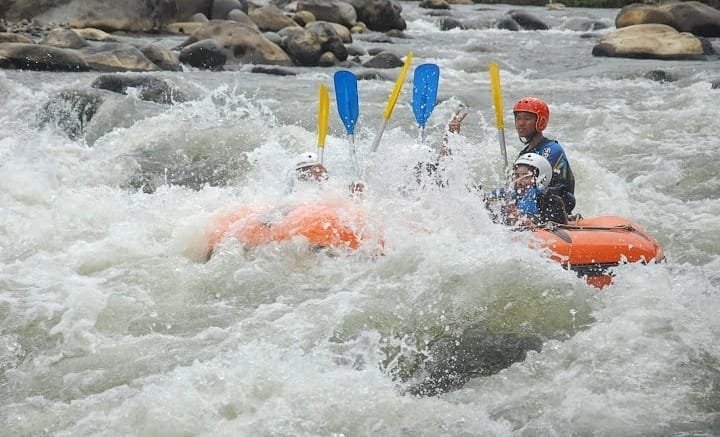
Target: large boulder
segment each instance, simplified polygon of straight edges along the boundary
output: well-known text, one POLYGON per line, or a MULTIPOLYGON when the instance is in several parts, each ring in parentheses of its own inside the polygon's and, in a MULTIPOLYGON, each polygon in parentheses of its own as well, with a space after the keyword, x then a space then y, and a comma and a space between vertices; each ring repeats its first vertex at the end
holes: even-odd
POLYGON ((660 6, 633 4, 623 7, 616 17, 615 22, 617 29, 637 24, 666 24, 682 32, 689 32, 701 37, 720 37, 720 11, 697 1, 671 3, 660 6))
POLYGON ((291 18, 283 14, 281 10, 274 5, 270 5, 263 7, 254 9, 249 11, 248 15, 261 31, 277 32, 286 27, 299 27, 299 25, 291 18))
POLYGON ((287 28, 280 32, 282 39, 282 47, 290 57, 294 64, 302 66, 318 66, 320 58, 323 52, 321 39, 317 34, 301 28, 287 28))
POLYGON ((615 25, 618 29, 638 24, 663 24, 675 27, 675 22, 673 17, 667 10, 661 9, 655 6, 637 3, 635 3, 623 7, 615 18, 615 25))
POLYGON ((279 33, 282 38, 282 46, 290 56, 296 65, 309 66, 316 66, 320 65, 323 54, 329 52, 333 54, 334 58, 341 60, 347 59, 347 50, 339 37, 334 32, 333 26, 328 26, 322 31, 312 31, 300 28, 288 28, 284 29, 279 33))
POLYGON ((160 71, 160 68, 147 58, 138 48, 125 44, 114 44, 109 50, 84 52, 84 59, 93 70, 105 72, 141 72, 160 71))
POLYGON ((34 20, 39 24, 44 25, 52 23, 67 23, 74 27, 80 28, 91 27, 109 31, 121 30, 139 32, 151 31, 163 28, 166 24, 175 21, 176 5, 174 0, 64 0, 58 1, 36 0, 25 0, 15 2, 8 10, 6 18, 12 21, 18 21, 23 19, 34 20))
POLYGON ((230 57, 240 63, 257 64, 292 65, 290 58, 279 46, 273 43, 256 30, 237 22, 218 20, 211 20, 190 36, 182 45, 186 46, 205 39, 212 39, 218 42, 228 53, 230 57))
POLYGON ((402 8, 399 3, 392 0, 347 0, 356 10, 358 20, 366 24, 368 29, 381 32, 385 32, 392 29, 405 30, 407 26, 403 17, 401 16, 402 8))
POLYGON ((648 59, 681 60, 705 60, 709 54, 713 53, 712 46, 705 40, 688 33, 681 33, 669 26, 661 24, 640 24, 622 28, 604 36, 592 50, 593 56, 622 57, 648 59))
POLYGON ((89 66, 85 60, 72 50, 50 46, 37 44, 13 43, 2 43, 0 46, 0 68, 21 69, 45 71, 89 71, 89 66))
POLYGON ((140 49, 143 55, 149 60, 163 70, 170 71, 181 71, 182 69, 179 62, 178 55, 165 47, 158 43, 154 43, 140 49))
MULTIPOLYGON (((241 23, 247 26, 255 29, 260 30, 258 26, 248 14, 239 9, 235 9, 230 11, 227 16, 227 20, 241 23)), ((207 20, 203 22, 207 22, 207 20)))
POLYGON ((549 29, 549 26, 541 20, 535 16, 525 11, 521 10, 512 10, 507 13, 514 21, 518 23, 521 28, 525 30, 545 30, 549 29))
POLYGON ((106 92, 95 89, 87 89, 79 90, 74 89, 70 90, 64 90, 52 95, 48 101, 43 107, 38 115, 39 124, 42 126, 49 124, 54 125, 62 131, 71 139, 75 140, 84 136, 87 126, 94 116, 104 101, 106 96, 106 92))
POLYGON ((404 65, 404 63, 398 56, 391 52, 386 51, 382 51, 366 62, 362 65, 368 68, 378 68, 383 69, 400 67, 404 65))
POLYGON ((0 32, 0 43, 4 43, 9 42, 19 43, 34 44, 34 41, 30 38, 24 35, 15 33, 0 32))
POLYGON ((247 2, 242 2, 238 0, 213 0, 211 11, 209 17, 214 20, 225 20, 227 17, 229 12, 235 9, 238 9, 246 13, 248 12, 248 7, 247 2))
POLYGON ((227 51, 219 42, 212 39, 205 39, 186 46, 182 49, 179 55, 180 62, 191 66, 197 68, 214 70, 218 70, 222 69, 228 59, 228 55, 227 51))
POLYGON ((79 49, 88 46, 88 43, 76 33, 69 29, 61 28, 55 28, 46 35, 42 42, 44 44, 64 48, 79 49))
POLYGON ((689 32, 695 35, 703 37, 714 38, 720 37, 720 11, 700 2, 694 1, 689 2, 673 3, 661 6, 671 14, 675 21, 675 28, 681 32, 689 32))
POLYGON ((353 26, 357 21, 357 16, 355 8, 350 4, 338 1, 330 0, 299 0, 297 3, 297 12, 306 11, 312 13, 316 20, 324 21, 341 24, 349 28, 353 26))
POLYGON ((188 100, 188 96, 167 80, 150 75, 128 74, 107 74, 97 77, 91 84, 92 88, 107 90, 119 94, 127 95, 129 89, 136 89, 137 97, 142 100, 151 101, 156 103, 165 104, 180 103, 188 100))

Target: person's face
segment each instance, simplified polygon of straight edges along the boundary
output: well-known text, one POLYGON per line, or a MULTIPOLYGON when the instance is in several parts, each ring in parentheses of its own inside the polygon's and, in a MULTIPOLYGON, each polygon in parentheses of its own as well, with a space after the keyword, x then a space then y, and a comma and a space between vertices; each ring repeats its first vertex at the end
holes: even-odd
POLYGON ((516 112, 514 120, 515 120, 515 126, 519 136, 525 138, 532 136, 536 130, 535 130, 537 119, 537 115, 529 112, 516 112))
POLYGON ((520 164, 514 168, 512 178, 513 184, 513 188, 516 192, 521 193, 530 188, 535 184, 535 176, 532 167, 526 165, 520 164))
POLYGON ((328 177, 327 171, 323 165, 319 164, 308 166, 297 170, 297 174, 298 180, 305 181, 316 181, 318 182, 326 180, 328 177))

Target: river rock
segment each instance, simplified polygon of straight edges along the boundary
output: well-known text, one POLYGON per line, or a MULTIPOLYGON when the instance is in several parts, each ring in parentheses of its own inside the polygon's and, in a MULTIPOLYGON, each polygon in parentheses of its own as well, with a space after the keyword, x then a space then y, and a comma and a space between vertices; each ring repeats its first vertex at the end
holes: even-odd
POLYGON ((110 42, 116 42, 117 38, 99 29, 91 28, 83 28, 79 29, 70 29, 75 33, 81 38, 87 41, 110 42))
POLYGON ((317 20, 315 16, 311 12, 307 11, 296 11, 293 16, 293 20, 297 23, 302 27, 306 26, 308 24, 317 20))
POLYGON ((15 33, 0 32, 0 43, 15 43, 34 44, 34 41, 30 38, 24 35, 19 34, 15 33))
POLYGON ((176 6, 177 8, 176 21, 194 21, 193 19, 198 13, 205 17, 210 16, 212 3, 212 0, 175 0, 176 6))
POLYGON ((181 71, 182 69, 180 64, 178 55, 167 48, 158 43, 154 43, 140 49, 143 55, 162 70, 169 71, 181 71))
POLYGON ((423 396, 433 396, 460 388, 472 378, 493 375, 515 363, 525 360, 529 351, 541 352, 542 340, 537 336, 508 333, 504 334, 493 334, 480 327, 472 327, 464 330, 460 335, 447 335, 430 342, 427 353, 428 358, 420 364, 418 373, 413 379, 421 381, 411 387, 411 393, 423 396))
POLYGON ((695 1, 671 3, 661 6, 661 7, 669 12, 673 17, 675 21, 675 28, 681 32, 689 32, 697 36, 712 38, 716 38, 720 37, 720 11, 705 4, 695 1))
POLYGON ((166 26, 166 31, 173 34, 184 35, 190 35, 202 28, 203 23, 195 22, 176 22, 166 26))
POLYGON ((321 21, 315 21, 306 26, 306 29, 319 33, 324 33, 325 31, 320 29, 328 26, 334 30, 334 34, 339 37, 341 41, 345 44, 349 44, 353 42, 352 35, 349 29, 341 24, 321 21))
POLYGON ((179 58, 180 62, 197 68, 215 70, 219 70, 223 68, 228 58, 227 50, 217 41, 213 39, 205 39, 186 46, 180 51, 179 58))
POLYGON ((663 24, 675 27, 675 22, 673 17, 667 10, 661 9, 655 6, 638 3, 633 3, 622 8, 616 17, 615 21, 615 25, 618 29, 638 24, 663 24))
MULTIPOLYGON (((209 19, 205 14, 201 13, 195 13, 190 19, 190 21, 196 23, 206 23, 210 20, 209 19)), ((236 8, 232 11, 237 10, 236 8)), ((229 12, 228 15, 230 14, 229 12)))
POLYGON ((672 27, 662 24, 640 24, 621 28, 602 37, 592 51, 593 56, 623 57, 647 59, 680 60, 685 59, 705 60, 707 54, 712 53, 712 47, 698 38, 688 33, 680 33, 672 27))
POLYGON ((633 4, 623 7, 616 17, 615 22, 616 27, 620 28, 638 24, 665 24, 673 27, 681 32, 689 32, 701 37, 720 37, 720 11, 705 4, 695 1, 671 3, 659 6, 640 4, 633 4))
POLYGON ((299 27, 299 25, 291 18, 283 14, 283 12, 274 5, 270 5, 264 7, 251 10, 248 15, 261 31, 266 31, 277 32, 286 27, 299 27))
POLYGON ((21 69, 44 71, 87 71, 90 69, 87 62, 72 50, 38 44, 12 43, 2 43, 0 46, 0 68, 21 69))
POLYGON ((441 9, 443 10, 450 9, 449 3, 445 0, 422 0, 419 4, 419 8, 430 9, 441 9))
POLYGON ((121 72, 125 71, 130 72, 139 72, 160 71, 160 68, 148 59, 145 56, 138 48, 125 44, 118 44, 117 46, 109 50, 84 54, 84 59, 93 70, 105 72, 121 72))
POLYGON ((230 11, 227 18, 229 21, 233 21, 241 23, 247 26, 255 29, 259 31, 261 29, 250 16, 241 10, 237 9, 233 9, 235 10, 230 11))
POLYGON ((324 52, 321 56, 319 60, 318 65, 322 67, 331 67, 339 64, 340 62, 335 55, 331 52, 324 52))
POLYGON ((61 28, 55 28, 46 35, 42 42, 44 44, 64 48, 79 49, 88 46, 88 43, 75 32, 69 29, 61 28))
POLYGON ((149 75, 125 74, 107 74, 97 77, 91 84, 92 88, 107 90, 119 94, 127 95, 128 89, 132 88, 136 89, 138 98, 146 101, 150 101, 161 104, 171 104, 184 102, 188 100, 188 96, 171 83, 164 79, 149 75))
POLYGON ((212 20, 225 20, 227 17, 229 12, 234 9, 238 9, 248 14, 248 7, 246 2, 242 2, 238 0, 213 0, 212 5, 211 12, 209 16, 212 20))
POLYGON ((465 29, 465 26, 458 20, 454 18, 450 17, 442 17, 439 22, 439 29, 445 31, 457 28, 458 29, 465 29))
POLYGON ((355 8, 351 5, 344 2, 333 0, 299 0, 297 3, 297 12, 306 11, 312 13, 316 20, 341 24, 349 28, 353 26, 357 21, 357 16, 355 8))
POLYGON ((329 29, 330 34, 319 33, 305 29, 299 28, 286 28, 281 31, 280 35, 283 39, 282 46, 292 59, 296 65, 309 66, 316 66, 320 65, 320 59, 324 52, 332 52, 337 59, 342 60, 347 59, 347 50, 337 34, 334 33, 334 28, 328 25, 325 29, 329 29))
POLYGON ((368 29, 380 32, 386 32, 392 29, 405 30, 407 26, 405 21, 401 14, 402 10, 402 6, 398 3, 392 0, 347 0, 355 8, 357 15, 357 19, 365 24, 368 29))
POLYGON ((215 39, 228 53, 228 57, 242 63, 284 65, 292 65, 290 58, 279 46, 271 42, 256 30, 237 22, 217 20, 211 20, 187 39, 182 45, 185 46, 206 39, 215 39))
POLYGON ((549 26, 538 18, 531 14, 526 11, 520 10, 509 10, 508 14, 522 29, 527 30, 548 30, 549 26))
POLYGON ((601 21, 587 18, 574 17, 567 20, 560 26, 560 28, 574 31, 579 32, 590 32, 594 31, 609 28, 608 24, 601 21))
POLYGON ((282 76, 294 76, 298 74, 293 71, 279 67, 255 66, 251 68, 251 73, 257 73, 273 75, 282 76))
POLYGON ((315 21, 305 27, 306 30, 313 32, 326 39, 338 39, 343 43, 351 43, 352 39, 349 30, 343 26, 336 23, 331 23, 323 21, 315 21))
POLYGON ((363 64, 364 67, 371 68, 379 68, 384 69, 400 67, 404 65, 403 61, 396 55, 394 53, 386 51, 382 51, 372 58, 363 64))
POLYGON ((519 31, 521 28, 519 24, 510 16, 507 15, 500 18, 495 25, 497 29, 502 29, 512 31, 519 31))
POLYGON ((176 9, 174 0, 126 0, 122 1, 112 0, 72 0, 58 1, 36 0, 25 0, 15 2, 7 12, 7 19, 14 21, 25 19, 33 20, 39 24, 46 25, 53 23, 68 23, 71 27, 82 28, 91 27, 109 31, 121 30, 135 32, 145 32, 159 29, 171 22, 175 21, 176 9))
POLYGON ((71 139, 74 140, 83 137, 88 124, 104 101, 106 92, 95 89, 83 89, 81 90, 63 90, 53 95, 43 107, 38 115, 38 119, 41 126, 53 123, 71 139))

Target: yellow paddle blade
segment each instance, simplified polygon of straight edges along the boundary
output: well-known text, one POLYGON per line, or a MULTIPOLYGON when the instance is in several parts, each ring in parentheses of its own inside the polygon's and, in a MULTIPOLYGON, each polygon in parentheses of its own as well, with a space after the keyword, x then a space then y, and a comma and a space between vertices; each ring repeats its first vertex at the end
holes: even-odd
POLYGON ((389 120, 391 116, 403 85, 407 73, 412 62, 413 56, 412 52, 409 52, 407 55, 399 76, 395 83, 393 90, 388 101, 385 109, 383 115, 385 121, 389 120))
POLYGON ((319 87, 319 97, 318 120, 318 139, 317 144, 318 148, 324 147, 328 128, 329 112, 329 100, 328 91, 325 85, 322 83, 319 87))
POLYGON ((504 130, 503 109, 502 96, 500 80, 500 73, 498 65, 496 62, 492 62, 489 67, 490 77, 490 82, 492 91, 493 103, 495 111, 497 128, 500 130, 504 130))

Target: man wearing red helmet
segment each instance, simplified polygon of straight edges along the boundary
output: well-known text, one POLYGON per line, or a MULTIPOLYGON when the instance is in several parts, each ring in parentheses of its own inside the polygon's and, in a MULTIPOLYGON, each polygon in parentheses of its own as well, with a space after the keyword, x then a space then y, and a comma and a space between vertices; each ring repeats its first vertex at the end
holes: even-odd
POLYGON ((536 153, 546 158, 551 163, 553 174, 547 191, 562 197, 566 210, 569 214, 575 207, 574 187, 575 183, 573 173, 566 155, 562 147, 557 141, 546 138, 542 132, 547 126, 550 114, 548 106, 543 100, 533 97, 524 97, 514 105, 513 110, 516 130, 524 147, 519 156, 528 153, 536 153))

